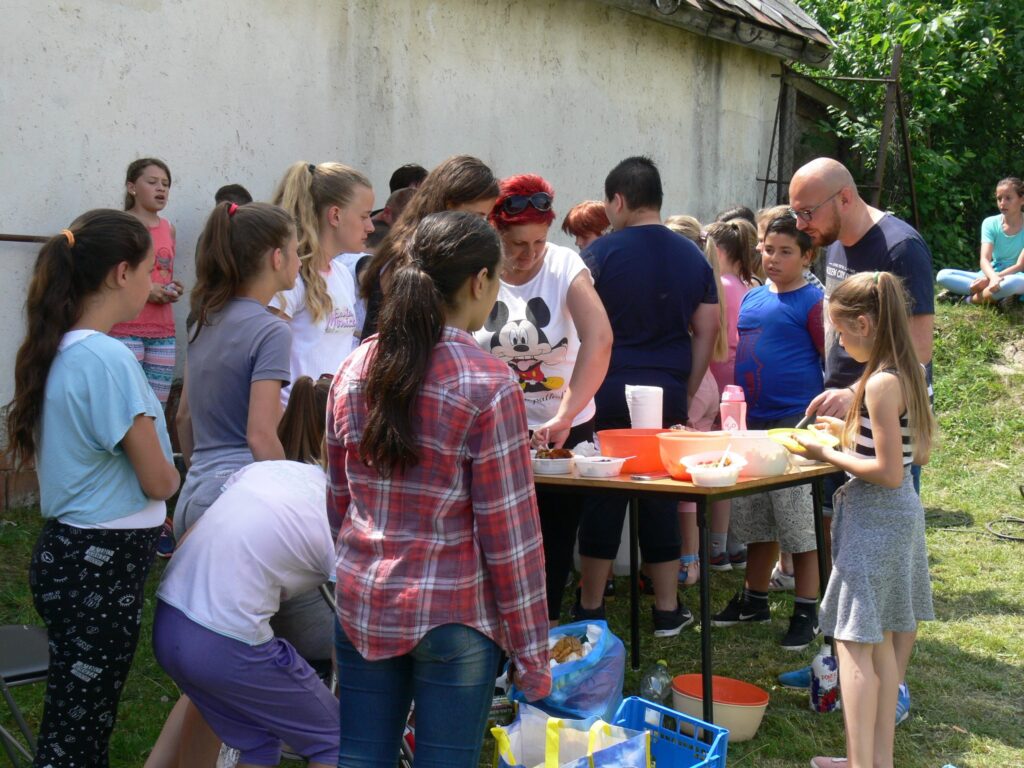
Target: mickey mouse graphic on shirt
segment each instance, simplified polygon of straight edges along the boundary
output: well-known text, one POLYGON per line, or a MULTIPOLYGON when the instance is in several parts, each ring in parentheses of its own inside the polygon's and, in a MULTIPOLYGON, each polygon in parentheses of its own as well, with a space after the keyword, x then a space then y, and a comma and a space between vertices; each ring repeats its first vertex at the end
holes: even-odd
POLYGON ((491 331, 490 352, 504 361, 515 371, 524 392, 542 392, 560 389, 565 382, 563 377, 548 377, 542 368, 544 364, 555 364, 563 362, 568 352, 568 338, 563 338, 553 346, 542 329, 550 323, 551 317, 550 309, 542 298, 536 297, 527 302, 525 319, 509 320, 508 306, 500 300, 496 302, 485 324, 486 330, 491 331))

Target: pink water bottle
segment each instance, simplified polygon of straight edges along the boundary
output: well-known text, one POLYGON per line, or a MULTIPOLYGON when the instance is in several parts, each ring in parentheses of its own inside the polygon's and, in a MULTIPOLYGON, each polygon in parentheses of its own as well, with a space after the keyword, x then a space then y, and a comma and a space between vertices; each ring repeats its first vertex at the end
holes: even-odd
POLYGON ((720 409, 721 426, 724 431, 737 431, 746 429, 746 405, 743 388, 737 385, 726 385, 722 394, 720 409))

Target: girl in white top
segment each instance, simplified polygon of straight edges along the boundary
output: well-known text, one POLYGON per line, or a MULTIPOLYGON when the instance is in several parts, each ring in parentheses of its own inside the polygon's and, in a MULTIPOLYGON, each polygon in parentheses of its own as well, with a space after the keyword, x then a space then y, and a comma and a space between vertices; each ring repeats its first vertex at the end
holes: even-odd
MULTIPOLYGON (((552 209, 553 189, 541 176, 526 174, 504 179, 490 218, 502 239, 504 257, 498 298, 484 328, 474 334, 480 346, 506 362, 518 378, 525 398, 528 424, 536 446, 571 446, 593 439, 594 395, 607 373, 613 334, 605 309, 595 290, 589 269, 575 251, 546 241, 555 214, 552 209)), ((549 620, 558 620, 562 592, 571 564, 580 509, 577 498, 537 493, 545 550, 549 620)))
MULTIPOLYGON (((289 322, 293 336, 291 359, 292 381, 303 375, 315 379, 324 374, 334 374, 342 361, 357 345, 357 291, 351 271, 334 258, 340 254, 362 252, 368 235, 374 230, 370 217, 375 195, 367 177, 352 168, 333 162, 313 164, 298 161, 289 168, 275 193, 274 202, 294 215, 298 228, 301 266, 299 279, 292 290, 277 294, 270 308, 289 322)), ((284 387, 281 394, 283 404, 287 402, 291 387, 284 387)))
POLYGON ((307 630, 333 632, 334 614, 315 590, 330 579, 334 566, 334 546, 325 506, 326 476, 320 464, 329 381, 314 383, 305 376, 294 383, 294 392, 278 432, 288 460, 257 462, 240 469, 226 483, 223 492, 181 542, 158 588, 153 644, 157 660, 185 693, 174 708, 146 765, 151 768, 215 762, 221 740, 242 751, 242 764, 276 764, 282 739, 315 765, 334 765, 338 757, 337 703, 295 647, 305 639, 291 634, 283 637, 275 618, 289 601, 309 595, 316 599, 311 612, 303 601, 307 630))

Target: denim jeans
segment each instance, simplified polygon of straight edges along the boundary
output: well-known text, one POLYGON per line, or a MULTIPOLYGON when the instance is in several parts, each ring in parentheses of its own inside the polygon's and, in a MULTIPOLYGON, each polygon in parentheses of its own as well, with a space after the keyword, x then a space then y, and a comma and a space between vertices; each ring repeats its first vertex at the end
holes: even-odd
POLYGON ((415 765, 419 768, 477 768, 500 654, 495 643, 472 628, 458 624, 443 625, 428 632, 411 652, 402 656, 376 661, 366 661, 348 639, 340 625, 336 623, 336 651, 339 680, 341 743, 338 768, 394 768, 411 701, 415 701, 415 765))
MULTIPOLYGON (((981 271, 973 272, 954 269, 943 269, 938 272, 936 282, 954 294, 965 295, 969 293, 970 284, 975 280, 985 276, 981 271)), ((1002 278, 1000 287, 993 295, 993 299, 998 300, 1017 294, 1024 294, 1024 274, 1016 273, 1002 278)))

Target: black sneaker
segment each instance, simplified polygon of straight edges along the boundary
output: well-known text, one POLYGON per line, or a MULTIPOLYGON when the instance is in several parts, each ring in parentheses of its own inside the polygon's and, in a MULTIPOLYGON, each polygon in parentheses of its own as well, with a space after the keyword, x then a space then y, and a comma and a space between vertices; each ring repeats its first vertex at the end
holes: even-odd
POLYGON ((581 604, 581 589, 576 589, 576 600, 570 612, 570 615, 573 621, 594 620, 605 620, 606 616, 605 605, 603 599, 600 607, 593 609, 584 609, 581 604))
POLYGON ((742 592, 737 592, 724 609, 712 617, 712 627, 726 627, 741 623, 766 623, 771 621, 770 612, 767 602, 760 608, 751 606, 744 598, 742 592))
POLYGON ((655 637, 672 637, 677 635, 686 627, 693 623, 694 619, 693 615, 680 601, 675 610, 667 611, 659 610, 652 606, 652 612, 655 637))
POLYGON ((793 614, 790 620, 789 627, 780 644, 783 649, 791 651, 803 651, 820 633, 816 614, 800 611, 793 614))

